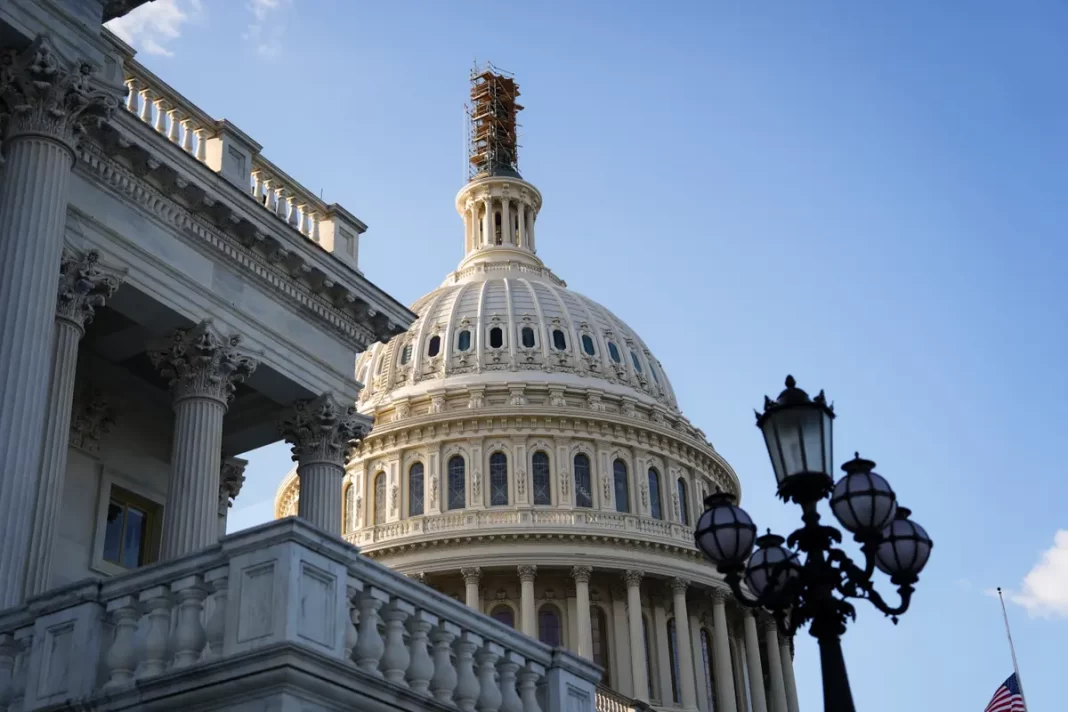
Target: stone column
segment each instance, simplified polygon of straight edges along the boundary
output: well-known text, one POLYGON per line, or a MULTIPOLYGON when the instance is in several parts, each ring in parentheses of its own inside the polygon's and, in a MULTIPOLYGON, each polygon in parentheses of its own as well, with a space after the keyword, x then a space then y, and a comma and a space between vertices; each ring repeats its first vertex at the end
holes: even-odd
POLYGON ((710 710, 711 701, 708 687, 712 681, 705 661, 701 637, 701 620, 697 614, 690 612, 690 627, 692 658, 694 662, 697 699, 698 710, 710 710))
POLYGON ((220 539, 226 534, 228 511, 234 501, 239 494, 245 480, 244 471, 248 463, 248 460, 232 457, 224 460, 221 465, 219 495, 218 522, 218 535, 220 539))
POLYGON ((533 209, 526 213, 527 225, 527 233, 525 237, 525 241, 527 246, 532 252, 536 252, 535 237, 535 225, 536 213, 533 209))
POLYGON ((537 639, 537 633, 534 591, 534 581, 536 574, 536 565, 521 565, 517 569, 521 584, 521 609, 520 613, 521 623, 521 631, 528 636, 537 639))
POLYGON ((501 221, 502 243, 506 245, 514 242, 512 235, 510 220, 511 220, 510 211, 510 199, 507 197, 503 197, 501 203, 502 208, 501 213, 501 221))
POLYGON ((750 696, 752 703, 752 712, 768 712, 764 687, 764 679, 761 658, 759 654, 759 641, 755 617, 753 610, 746 607, 743 612, 743 623, 750 689, 750 696))
POLYGON ((480 601, 480 589, 481 569, 476 566, 471 568, 461 568, 461 574, 464 578, 465 586, 465 601, 467 606, 477 611, 481 612, 480 601))
POLYGON ((172 338, 149 347, 149 356, 153 364, 170 381, 175 417, 171 456, 171 473, 164 515, 160 560, 172 559, 203 549, 218 540, 218 515, 223 419, 237 383, 243 380, 255 370, 258 362, 238 351, 240 336, 223 336, 208 319, 190 329, 175 331, 172 338))
POLYGON ((790 642, 789 638, 783 637, 780 641, 780 654, 782 665, 787 706, 788 712, 799 712, 799 705, 793 668, 790 642))
POLYGON ((678 659, 680 695, 682 706, 687 709, 696 709, 697 705, 695 669, 692 651, 692 639, 690 633, 686 599, 686 591, 690 582, 681 578, 676 578, 671 581, 674 604, 676 635, 676 652, 678 659))
POLYGON ((714 682, 717 701, 719 705, 717 712, 737 712, 735 688, 733 674, 725 606, 727 593, 719 589, 712 589, 713 609, 714 682))
POLYGON ((643 575, 641 571, 629 570, 624 573, 624 580, 627 591, 627 600, 630 646, 631 652, 631 668, 634 691, 633 697, 644 702, 649 702, 645 636, 641 607, 640 585, 643 575))
POLYGON ((27 562, 41 465, 41 444, 49 405, 49 382, 57 301, 56 272, 62 257, 69 177, 75 157, 76 138, 84 129, 82 121, 107 115, 118 106, 118 98, 90 87, 91 67, 85 63, 70 66, 57 55, 47 38, 41 35, 22 53, 0 51, 0 111, 8 115, 0 175, 0 397, 0 542, 0 609, 20 604, 26 585, 27 562))
POLYGON ((485 197, 483 201, 484 211, 482 237, 480 243, 481 247, 489 246, 494 244, 493 220, 493 201, 491 197, 485 197))
POLYGON ((298 516, 336 537, 341 537, 342 517, 342 486, 345 465, 354 442, 363 437, 370 429, 372 420, 356 413, 355 405, 342 405, 328 392, 312 400, 298 401, 279 424, 282 435, 292 446, 292 459, 298 462, 297 471, 300 487, 300 496, 298 502, 298 516))
POLYGON ((575 581, 578 636, 578 654, 588 659, 593 659, 589 582, 592 575, 592 568, 588 566, 576 566, 571 569, 571 574, 575 581))
POLYGON ((776 622, 772 617, 768 616, 763 619, 768 660, 770 683, 770 692, 768 702, 769 712, 788 712, 782 662, 780 658, 780 650, 778 638, 778 627, 776 622))
POLYGON ((58 297, 55 319, 55 333, 52 345, 50 390, 45 427, 41 444, 40 474, 37 480, 36 505, 34 510, 24 595, 29 597, 46 591, 50 586, 52 555, 65 479, 79 341, 84 334, 85 326, 92 320, 95 308, 103 305, 119 286, 119 279, 97 269, 98 254, 91 250, 82 257, 68 251, 61 264, 58 297))
POLYGON ((518 231, 516 235, 516 244, 525 248, 529 247, 528 242, 528 238, 526 230, 526 204, 520 200, 517 207, 518 213, 518 231))

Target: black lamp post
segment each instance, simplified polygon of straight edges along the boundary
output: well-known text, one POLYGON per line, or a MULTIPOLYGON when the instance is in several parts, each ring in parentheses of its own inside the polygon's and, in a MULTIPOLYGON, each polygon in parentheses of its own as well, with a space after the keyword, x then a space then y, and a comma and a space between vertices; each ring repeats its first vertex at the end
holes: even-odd
POLYGON ((736 599, 745 606, 769 608, 786 635, 792 635, 807 622, 820 647, 825 712, 855 712, 840 642, 848 619, 856 617, 855 607, 846 599, 866 599, 895 622, 907 609, 919 574, 927 562, 933 543, 923 528, 909 519, 910 511, 896 504, 896 495, 884 478, 873 471, 875 463, 857 456, 842 466, 846 474, 835 483, 831 473, 834 413, 822 391, 812 400, 788 375, 785 389, 774 402, 765 396, 764 413, 757 413, 757 424, 764 436, 778 485, 779 498, 801 505, 803 525, 785 539, 770 533, 756 537, 756 527, 747 513, 733 503, 734 496, 723 492, 708 496, 695 532, 695 543, 723 574, 736 599), (840 525, 853 534, 864 555, 864 566, 858 566, 836 545, 842 542, 842 533, 834 527, 821 525, 817 505, 826 498, 840 525), (888 575, 900 594, 900 605, 891 608, 875 589, 871 578, 876 568, 888 575))

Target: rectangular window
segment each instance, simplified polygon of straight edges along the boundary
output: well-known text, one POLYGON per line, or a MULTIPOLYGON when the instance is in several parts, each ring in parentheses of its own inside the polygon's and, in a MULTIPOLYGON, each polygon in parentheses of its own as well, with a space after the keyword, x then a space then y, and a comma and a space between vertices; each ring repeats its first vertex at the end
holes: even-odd
POLYGON ((102 558, 105 562, 129 569, 138 568, 155 560, 161 521, 161 507, 157 504, 117 486, 111 485, 106 516, 102 558))

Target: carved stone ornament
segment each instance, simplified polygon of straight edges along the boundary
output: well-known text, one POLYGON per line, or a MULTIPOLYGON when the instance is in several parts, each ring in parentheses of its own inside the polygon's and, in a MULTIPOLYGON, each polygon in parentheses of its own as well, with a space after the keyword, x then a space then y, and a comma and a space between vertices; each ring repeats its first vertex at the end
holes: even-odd
POLYGON ((232 457, 223 460, 220 471, 219 506, 219 515, 223 516, 239 494, 245 479, 244 471, 249 461, 240 458, 232 457))
POLYGON ((103 272, 98 267, 99 254, 93 249, 80 256, 72 251, 66 251, 61 262, 57 304, 57 318, 65 319, 81 329, 91 322, 95 314, 95 309, 103 306, 119 287, 120 279, 114 275, 103 272))
POLYGON ((481 497, 481 474, 479 470, 475 470, 473 474, 472 487, 472 494, 476 501, 481 497))
POLYGON ((550 389, 550 405, 553 407, 566 407, 567 404, 565 399, 563 390, 555 389, 550 389))
POLYGON ((100 391, 93 389, 86 389, 81 398, 77 399, 73 405, 69 441, 70 445, 94 454, 99 452, 100 438, 109 432, 115 421, 115 411, 106 396, 100 391))
POLYGON ((561 493, 564 497, 569 495, 569 475, 566 471, 562 471, 559 476, 561 493))
POLYGON ((571 571, 571 575, 576 583, 589 583, 592 573, 592 568, 589 566, 574 566, 571 571))
POLYGON ((442 395, 433 395, 431 401, 430 408, 430 412, 435 414, 444 412, 446 405, 445 397, 442 395))
POLYGON ((639 586, 644 575, 643 571, 635 570, 626 570, 623 575, 624 583, 628 586, 639 586))
POLYGON ((603 494, 606 502, 611 502, 612 486, 612 477, 607 474, 605 474, 603 478, 603 494))
POLYGON ((526 581, 534 581, 537 571, 536 565, 518 565, 517 570, 518 576, 521 582, 526 581))
POLYGON ((648 486, 644 483, 639 486, 641 502, 643 509, 648 508, 648 486))
POLYGON ((361 526, 362 522, 362 496, 357 496, 355 503, 355 523, 356 527, 361 526))
POLYGON ((674 492, 673 497, 673 506, 674 514, 676 521, 681 521, 680 502, 678 494, 674 492))
POLYGON ((475 409, 484 407, 484 392, 472 390, 470 394, 468 405, 468 409, 475 409))
POLYGON ((47 35, 38 35, 28 48, 19 53, 8 49, 0 54, 0 99, 6 106, 8 119, 5 139, 25 134, 45 135, 61 142, 74 154, 78 137, 84 133, 87 120, 100 123, 108 119, 119 104, 122 88, 95 86, 92 77, 95 69, 86 62, 68 62, 61 58, 47 35))
POLYGON ((526 472, 521 468, 516 470, 516 482, 517 494, 525 499, 526 489, 526 472))
POLYGON ((431 477, 430 482, 430 497, 431 507, 438 507, 438 479, 436 475, 431 477))
POLYGON ((395 484, 391 487, 390 498, 390 507, 392 511, 396 511, 398 509, 399 495, 399 487, 395 484))
POLYGON ((280 430, 286 441, 292 445, 292 458, 302 466, 320 462, 344 466, 356 441, 366 435, 370 428, 366 418, 358 415, 354 405, 342 406, 328 392, 314 399, 297 402, 289 413, 279 423, 280 430))
POLYGON ((481 580, 481 569, 478 567, 470 567, 468 568, 461 568, 461 574, 464 579, 466 585, 478 585, 481 580))
POLYGON ((257 361, 239 352, 237 348, 241 339, 238 335, 225 336, 220 333, 209 318, 190 329, 176 330, 169 340, 162 341, 150 348, 148 354, 153 364, 169 381, 175 403, 190 397, 213 398, 227 405, 232 400, 236 384, 245 380, 257 367, 257 361))

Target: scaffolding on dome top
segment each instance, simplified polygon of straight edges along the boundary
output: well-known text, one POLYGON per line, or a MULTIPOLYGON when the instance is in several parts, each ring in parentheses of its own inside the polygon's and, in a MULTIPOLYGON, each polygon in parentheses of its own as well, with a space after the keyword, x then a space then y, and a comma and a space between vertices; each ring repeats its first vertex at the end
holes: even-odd
POLYGON ((517 113, 524 108, 517 103, 519 88, 512 74, 504 71, 487 62, 472 69, 470 76, 471 85, 470 104, 467 108, 469 127, 468 161, 470 179, 488 175, 518 175, 518 130, 517 113))

